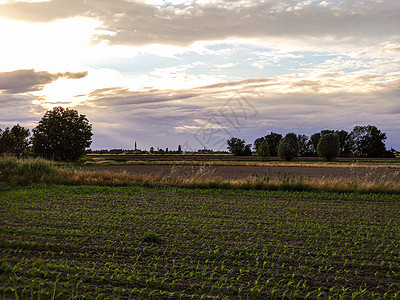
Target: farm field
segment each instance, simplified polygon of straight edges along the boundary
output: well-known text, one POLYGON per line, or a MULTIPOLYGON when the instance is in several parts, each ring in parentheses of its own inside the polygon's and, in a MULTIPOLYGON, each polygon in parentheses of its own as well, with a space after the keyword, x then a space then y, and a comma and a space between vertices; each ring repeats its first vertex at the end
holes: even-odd
POLYGON ((239 190, 131 187, 69 186, 39 184, 3 190, 0 194, 1 253, 0 294, 4 299, 54 298, 59 299, 82 298, 90 299, 99 298, 143 299, 152 298, 219 298, 223 299, 280 297, 319 298, 400 298, 400 195, 336 193, 320 192, 250 191, 239 190))
POLYGON ((107 171, 119 173, 125 172, 129 174, 144 175, 150 175, 152 176, 159 175, 163 177, 173 175, 178 175, 185 178, 189 178, 200 173, 205 176, 212 177, 218 177, 224 179, 242 179, 254 176, 263 176, 267 175, 273 178, 282 178, 284 175, 292 178, 324 178, 328 179, 339 178, 354 180, 373 181, 381 181, 400 182, 400 167, 371 166, 363 166, 357 165, 353 167, 349 165, 345 166, 341 165, 325 166, 304 166, 292 164, 288 166, 282 165, 261 166, 245 165, 195 165, 151 164, 122 164, 118 165, 90 166, 80 168, 84 170, 95 171, 107 171))
POLYGON ((105 155, 95 155, 88 155, 84 164, 79 165, 80 170, 120 173, 139 175, 169 177, 179 176, 183 178, 191 178, 198 175, 209 178, 218 178, 225 180, 246 179, 252 177, 261 177, 266 176, 272 179, 280 179, 284 177, 302 179, 332 179, 355 180, 365 182, 386 182, 400 183, 400 160, 383 158, 374 159, 360 158, 341 158, 334 162, 325 162, 318 157, 304 158, 299 158, 291 162, 287 162, 274 158, 263 163, 255 156, 248 156, 240 157, 229 155, 105 155))

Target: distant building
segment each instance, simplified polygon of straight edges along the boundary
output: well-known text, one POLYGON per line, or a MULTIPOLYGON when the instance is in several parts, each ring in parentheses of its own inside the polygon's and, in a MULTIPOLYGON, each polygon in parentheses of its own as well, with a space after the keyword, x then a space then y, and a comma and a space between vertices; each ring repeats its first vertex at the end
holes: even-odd
POLYGON ((213 154, 213 150, 211 149, 199 149, 198 152, 200 154, 213 154))

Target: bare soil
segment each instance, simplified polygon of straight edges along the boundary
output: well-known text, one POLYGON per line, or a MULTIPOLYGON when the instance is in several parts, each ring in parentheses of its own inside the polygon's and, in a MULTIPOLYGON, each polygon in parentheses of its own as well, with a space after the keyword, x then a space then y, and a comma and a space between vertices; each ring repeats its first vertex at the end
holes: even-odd
POLYGON ((371 181, 381 181, 400 182, 400 169, 396 168, 374 167, 340 167, 338 166, 332 167, 288 166, 271 166, 267 167, 263 166, 208 166, 172 165, 113 165, 109 166, 96 166, 84 167, 81 169, 97 171, 126 172, 130 174, 170 176, 171 175, 186 177, 198 176, 207 177, 220 177, 226 179, 236 179, 247 178, 253 176, 268 176, 271 178, 280 178, 284 177, 299 178, 321 178, 332 179, 336 178, 355 179, 359 179, 371 181))

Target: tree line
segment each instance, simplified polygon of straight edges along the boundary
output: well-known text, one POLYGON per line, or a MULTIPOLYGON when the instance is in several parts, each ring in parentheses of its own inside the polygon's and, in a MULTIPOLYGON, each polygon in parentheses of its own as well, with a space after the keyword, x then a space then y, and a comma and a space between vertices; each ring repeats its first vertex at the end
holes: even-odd
MULTIPOLYGON (((233 155, 251 156, 254 149, 258 156, 265 160, 272 156, 278 156, 286 160, 291 160, 299 156, 306 157, 319 156, 331 161, 339 156, 348 157, 394 157, 394 150, 388 151, 385 146, 386 134, 382 132, 376 126, 368 125, 366 126, 355 126, 350 133, 344 130, 323 130, 310 136, 289 133, 284 136, 281 134, 272 132, 255 140, 253 149, 251 144, 246 144, 245 140, 234 137, 227 141, 228 149, 233 155)), ((81 115, 75 110, 56 106, 54 109, 47 111, 38 124, 32 131, 32 137, 28 128, 24 128, 18 124, 10 128, 0 129, 0 155, 5 154, 13 155, 17 157, 26 156, 37 156, 52 160, 63 161, 74 161, 86 154, 86 148, 90 146, 92 141, 92 127, 85 115, 81 115)), ((183 153, 182 149, 179 145, 177 153, 183 153)), ((150 149, 151 153, 155 153, 154 149, 150 149)), ((172 152, 167 149, 164 153, 172 152)))
MULTIPOLYGON (((394 150, 386 150, 385 144, 386 134, 373 125, 355 126, 351 132, 343 130, 323 130, 308 137, 307 135, 298 135, 292 132, 284 135, 272 132, 265 136, 258 138, 254 141, 254 149, 256 153, 261 159, 265 160, 271 157, 280 157, 289 161, 298 157, 314 157, 319 156, 328 160, 332 160, 339 156, 346 157, 372 157, 376 158, 383 157, 395 157, 394 150)), ((229 151, 234 155, 252 155, 251 144, 246 144, 245 140, 233 137, 227 141, 229 151)))

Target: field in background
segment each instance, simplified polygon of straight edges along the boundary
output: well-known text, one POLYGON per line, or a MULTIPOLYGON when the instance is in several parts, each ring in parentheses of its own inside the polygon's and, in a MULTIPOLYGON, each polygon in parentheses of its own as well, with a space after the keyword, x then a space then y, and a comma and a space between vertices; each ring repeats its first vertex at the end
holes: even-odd
POLYGON ((1 252, 0 293, 5 298, 88 298, 194 298, 216 298, 319 297, 400 298, 400 293, 400 200, 400 195, 314 192, 249 191, 239 190, 126 187, 66 186, 40 184, 6 190, 0 192, 1 252))

